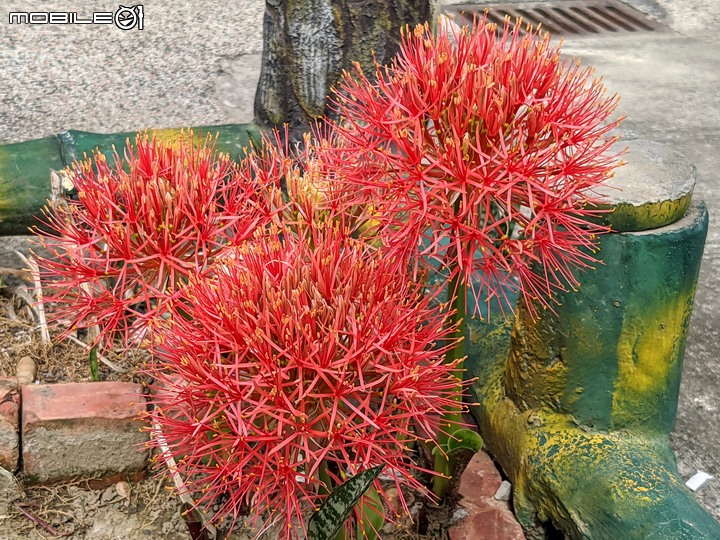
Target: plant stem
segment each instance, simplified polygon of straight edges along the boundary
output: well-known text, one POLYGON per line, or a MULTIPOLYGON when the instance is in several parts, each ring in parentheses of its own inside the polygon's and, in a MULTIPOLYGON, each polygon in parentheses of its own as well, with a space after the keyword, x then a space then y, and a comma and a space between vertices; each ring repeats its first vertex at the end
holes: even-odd
POLYGON ((332 492, 333 488, 332 481, 330 476, 327 471, 327 461, 323 460, 318 467, 317 474, 322 483, 319 487, 319 493, 323 495, 328 495, 332 492))
MULTIPOLYGON (((452 302, 452 307, 454 312, 450 319, 450 323, 458 326, 452 336, 457 342, 453 348, 448 353, 446 357, 448 363, 460 360, 454 372, 454 374, 459 381, 462 381, 464 377, 464 360, 466 356, 465 336, 466 332, 467 290, 467 285, 463 282, 462 277, 458 276, 452 279, 449 284, 447 293, 449 302, 452 302)), ((455 397, 457 401, 462 402, 461 390, 455 397)), ((458 420, 460 419, 460 414, 456 413, 458 420)))
POLYGON ((99 381, 99 368, 98 361, 97 346, 93 346, 90 350, 89 355, 89 362, 91 381, 95 382, 99 381))
POLYGON ((379 538, 378 533, 384 524, 384 508, 379 494, 376 488, 371 485, 364 496, 358 502, 357 509, 356 534, 355 539, 372 540, 376 540, 379 538))
MULTIPOLYGON (((452 337, 456 340, 456 345, 446 353, 446 362, 451 363, 459 360, 454 374, 458 381, 457 390, 455 394, 455 401, 462 403, 462 382, 464 374, 464 360, 466 356, 466 346, 465 348, 467 286, 457 271, 448 284, 447 297, 452 306, 454 312, 449 322, 457 327, 452 337)), ((453 469, 454 461, 452 457, 440 451, 435 454, 434 469, 439 475, 433 478, 433 490, 436 496, 442 499, 449 481, 453 469)), ((440 421, 440 432, 438 436, 438 445, 444 450, 453 433, 462 427, 461 423, 462 419, 460 411, 461 407, 456 404, 447 408, 440 421)))

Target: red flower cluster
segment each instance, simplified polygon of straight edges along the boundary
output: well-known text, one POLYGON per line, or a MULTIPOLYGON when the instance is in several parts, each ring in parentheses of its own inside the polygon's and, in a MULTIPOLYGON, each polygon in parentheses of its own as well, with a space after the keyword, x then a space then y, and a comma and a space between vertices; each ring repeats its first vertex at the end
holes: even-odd
POLYGON ((348 476, 382 463, 387 473, 422 490, 409 471, 416 467, 407 454, 407 443, 415 439, 414 422, 431 435, 438 432, 437 414, 461 406, 453 399, 459 390, 452 372, 456 365, 443 362, 444 347, 434 346, 449 336, 445 313, 420 286, 409 281, 398 261, 327 227, 310 229, 310 235, 262 235, 238 248, 233 257, 218 262, 213 279, 194 279, 173 305, 171 321, 160 329, 161 338, 152 346, 158 362, 149 368, 158 381, 151 418, 155 444, 166 442, 181 474, 189 478, 189 491, 202 494, 198 504, 210 504, 222 495, 228 500, 214 519, 249 511, 252 520, 262 517, 266 525, 282 523, 282 538, 295 538, 310 512, 323 499, 323 471, 338 486, 348 476))
POLYGON ((506 25, 498 39, 496 26, 481 20, 451 36, 442 28, 434 38, 426 25, 404 36, 398 59, 388 68, 377 67, 377 83, 371 82, 358 65, 355 74, 346 73, 339 87, 336 108, 342 119, 337 128, 341 146, 331 145, 323 153, 329 169, 356 194, 356 200, 372 200, 385 229, 404 233, 395 239, 398 245, 415 246, 422 242, 421 255, 439 261, 455 277, 483 292, 484 301, 505 296, 507 289, 520 290, 526 298, 547 302, 552 291, 577 283, 572 269, 592 264, 595 234, 606 231, 588 220, 596 215, 592 190, 608 178, 619 156, 607 153, 614 140, 608 135, 617 122, 607 122, 617 103, 616 97, 607 97, 599 80, 591 80, 591 70, 560 61, 560 51, 550 45, 548 36, 506 25))
POLYGON ((573 271, 593 263, 594 235, 606 230, 590 220, 599 213, 592 191, 610 175, 618 156, 612 155, 609 118, 617 103, 585 69, 562 62, 546 36, 505 26, 498 40, 495 27, 483 20, 451 37, 443 30, 434 38, 426 25, 404 36, 400 54, 391 68, 378 68, 376 84, 360 71, 344 76, 335 105, 343 120, 296 154, 265 139, 265 147, 236 164, 186 135, 171 145, 141 135, 111 167, 102 155, 76 165, 70 175, 80 200, 49 210, 45 220, 54 233, 41 233, 43 245, 55 255, 39 261, 55 292, 45 300, 59 304, 58 317, 77 327, 100 326, 100 342, 110 346, 117 338, 129 347, 151 326, 154 361, 143 369, 157 381, 153 409, 148 414, 154 444, 175 460, 199 506, 227 500, 214 519, 245 514, 268 525, 282 525, 284 539, 301 536, 307 514, 349 476, 381 463, 400 482, 424 489, 411 473, 416 467, 406 449, 418 431, 437 436, 441 419, 455 427, 463 384, 454 377, 464 360, 444 361, 462 355, 460 317, 408 275, 408 267, 426 260, 439 263, 448 278, 476 288, 476 303, 502 299, 512 288, 546 304, 554 291, 576 283, 573 271), (288 188, 285 202, 276 187, 288 188))
POLYGON ((100 343, 111 348, 117 338, 127 347, 144 336, 148 322, 165 311, 165 302, 192 274, 205 271, 212 260, 230 244, 240 243, 271 219, 272 213, 264 193, 267 185, 254 178, 254 161, 249 157, 239 166, 216 152, 210 137, 200 144, 187 132, 170 144, 139 134, 134 148, 128 143, 124 163, 116 152, 112 166, 101 152, 77 164, 69 172, 79 200, 46 210, 45 221, 51 232, 38 231, 41 243, 52 255, 38 260, 52 293, 44 301, 58 303, 57 319, 68 322, 67 333, 78 327, 98 326, 100 343))

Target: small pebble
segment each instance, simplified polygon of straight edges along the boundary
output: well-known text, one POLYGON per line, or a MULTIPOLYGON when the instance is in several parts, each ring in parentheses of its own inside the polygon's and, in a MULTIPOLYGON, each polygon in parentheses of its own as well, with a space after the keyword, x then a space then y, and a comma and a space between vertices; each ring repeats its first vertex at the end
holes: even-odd
POLYGON ((108 488, 104 490, 101 496, 101 502, 105 503, 110 502, 116 498, 117 494, 117 493, 114 487, 108 487, 108 488))
POLYGON ((35 361, 29 356, 24 356, 17 362, 16 369, 16 375, 18 384, 23 385, 30 384, 35 380, 37 372, 37 367, 35 361))
POLYGON ((450 521, 450 525, 454 524, 464 519, 469 515, 467 511, 463 508, 459 507, 455 509, 455 510, 450 521))
POLYGON ((402 507, 399 496, 397 488, 393 488, 385 489, 385 495, 387 499, 387 502, 391 509, 396 510, 394 511, 400 512, 402 507))
POLYGON ((125 481, 121 481, 115 484, 115 489, 118 495, 120 495, 123 499, 130 500, 131 489, 129 484, 125 481))
POLYGON ((511 483, 506 480, 501 483, 501 484, 494 496, 495 500, 509 501, 511 497, 512 487, 511 483))
POLYGON ((697 491, 705 482, 713 478, 713 476, 705 472, 701 471, 697 471, 695 475, 694 475, 686 482, 686 486, 693 491, 697 491))

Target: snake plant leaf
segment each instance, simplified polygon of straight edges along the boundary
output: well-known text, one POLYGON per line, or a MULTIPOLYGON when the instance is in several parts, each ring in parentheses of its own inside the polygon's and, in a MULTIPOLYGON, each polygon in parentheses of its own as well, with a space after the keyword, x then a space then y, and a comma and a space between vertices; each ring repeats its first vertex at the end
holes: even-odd
POLYGON ((379 465, 360 473, 349 479, 344 483, 333 490, 320 507, 312 516, 308 524, 307 533, 307 540, 329 540, 333 539, 358 501, 380 474, 385 465, 379 465))

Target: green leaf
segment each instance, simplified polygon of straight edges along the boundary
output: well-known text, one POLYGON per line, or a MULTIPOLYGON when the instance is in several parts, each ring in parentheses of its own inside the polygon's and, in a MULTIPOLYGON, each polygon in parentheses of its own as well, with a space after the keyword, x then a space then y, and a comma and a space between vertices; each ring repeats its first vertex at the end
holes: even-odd
POLYGON ((331 488, 333 484, 330 476, 327 471, 327 461, 322 461, 318 468, 318 476, 322 483, 319 489, 319 493, 322 495, 329 495, 331 492, 331 488))
POLYGON ((358 474, 336 488, 324 501, 320 508, 312 516, 307 527, 307 540, 331 540, 339 531, 355 505, 368 488, 380 474, 385 465, 379 465, 358 474))
POLYGON ((449 437, 447 443, 443 445, 436 445, 431 451, 434 456, 443 455, 450 455, 456 451, 461 450, 468 450, 475 453, 482 449, 483 445, 483 439, 476 431, 464 428, 459 428, 449 437))
POLYGON ((475 453, 479 451, 483 446, 483 439, 476 431, 464 428, 460 428, 452 433, 447 443, 447 448, 448 454, 460 449, 470 450, 475 453))
POLYGON ((91 380, 95 382, 99 381, 99 367, 98 362, 97 347, 95 346, 90 350, 89 357, 89 363, 91 380))
POLYGON ((378 536, 377 532, 381 529, 384 524, 384 511, 381 499, 377 490, 371 487, 358 503, 358 513, 360 517, 356 525, 356 539, 377 540, 378 536))

